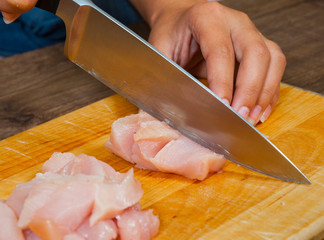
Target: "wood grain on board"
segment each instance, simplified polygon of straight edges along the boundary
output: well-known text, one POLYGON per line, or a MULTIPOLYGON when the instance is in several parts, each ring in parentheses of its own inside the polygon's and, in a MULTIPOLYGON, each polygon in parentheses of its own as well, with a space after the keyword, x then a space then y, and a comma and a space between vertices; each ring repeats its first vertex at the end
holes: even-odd
MULTIPOLYGON (((324 97, 286 85, 281 85, 281 96, 277 107, 267 122, 259 126, 259 130, 290 158, 311 181, 312 185, 303 185, 281 181, 251 171, 228 161, 223 172, 211 176, 203 181, 190 180, 176 175, 136 169, 135 176, 142 184, 144 195, 140 202, 144 209, 152 208, 162 221, 157 239, 309 239, 319 236, 324 229, 324 113, 324 97)), ((117 170, 124 172, 134 166, 104 149, 104 142, 108 140, 112 122, 120 117, 137 112, 137 108, 119 95, 114 95, 8 138, 0 142, 0 199, 6 199, 16 184, 30 180, 41 168, 42 164, 56 151, 90 154, 109 164, 117 170)))

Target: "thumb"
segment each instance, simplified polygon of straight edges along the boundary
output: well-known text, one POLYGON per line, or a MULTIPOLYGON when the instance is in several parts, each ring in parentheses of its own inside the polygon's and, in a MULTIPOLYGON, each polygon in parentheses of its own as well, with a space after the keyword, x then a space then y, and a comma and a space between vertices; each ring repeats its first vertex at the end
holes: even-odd
POLYGON ((0 9, 2 12, 4 22, 8 24, 16 20, 21 14, 30 10, 36 5, 37 1, 38 0, 0 0, 0 9))
POLYGON ((2 12, 3 20, 6 24, 9 24, 15 21, 21 14, 14 14, 10 13, 2 12))

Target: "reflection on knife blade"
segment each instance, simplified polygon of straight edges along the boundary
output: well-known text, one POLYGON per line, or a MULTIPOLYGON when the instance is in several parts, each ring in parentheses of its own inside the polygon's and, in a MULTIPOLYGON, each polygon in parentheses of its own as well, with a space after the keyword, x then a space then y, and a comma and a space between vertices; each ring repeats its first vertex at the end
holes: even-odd
POLYGON ((216 152, 225 155, 229 160, 256 171, 280 179, 293 182, 309 184, 308 180, 290 160, 255 128, 224 103, 212 92, 192 76, 134 33, 87 0, 77 1, 61 0, 56 14, 64 20, 67 27, 68 38, 66 42, 65 53, 70 60, 76 63, 106 85, 126 98, 142 109, 160 120, 166 120, 168 124, 196 142, 216 152))

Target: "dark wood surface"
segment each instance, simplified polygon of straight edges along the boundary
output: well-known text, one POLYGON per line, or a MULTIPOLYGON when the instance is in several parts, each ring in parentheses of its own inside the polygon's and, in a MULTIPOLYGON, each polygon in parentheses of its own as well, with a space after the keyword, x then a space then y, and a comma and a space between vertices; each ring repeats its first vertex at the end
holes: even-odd
MULTIPOLYGON (((63 54, 63 43, 0 60, 0 140, 89 104, 105 97, 110 96, 113 92, 65 58, 63 54)), ((264 35, 278 43, 286 54, 288 63, 283 82, 305 89, 324 94, 324 1, 320 0, 235 0, 224 0, 222 4, 246 12, 264 35)), ((141 25, 136 25, 132 29, 147 37, 147 29, 141 25)))

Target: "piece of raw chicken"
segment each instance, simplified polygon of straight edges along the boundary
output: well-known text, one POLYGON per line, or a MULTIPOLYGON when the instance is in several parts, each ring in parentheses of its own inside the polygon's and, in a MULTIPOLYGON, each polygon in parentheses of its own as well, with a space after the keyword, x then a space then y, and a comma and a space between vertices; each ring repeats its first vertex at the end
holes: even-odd
POLYGON ((164 122, 159 121, 143 111, 141 109, 138 114, 130 115, 116 120, 112 125, 110 140, 105 143, 105 147, 110 151, 130 162, 135 163, 137 167, 145 169, 156 170, 182 175, 188 178, 202 180, 206 178, 208 174, 220 171, 223 167, 226 160, 223 155, 218 154, 194 142, 169 126, 164 122))
POLYGON ((21 240, 25 239, 23 235, 22 230, 18 227, 17 222, 17 218, 13 210, 7 205, 4 202, 0 201, 0 240, 21 240))
POLYGON ((37 174, 35 178, 28 182, 17 185, 6 202, 0 202, 0 240, 40 240, 103 240, 118 239, 135 240, 150 239, 157 234, 159 226, 159 218, 153 215, 152 210, 142 211, 138 202, 143 194, 140 182, 134 177, 133 168, 126 173, 118 173, 107 164, 84 154, 77 156, 71 153, 54 153, 50 159, 44 163, 42 173, 37 174))

